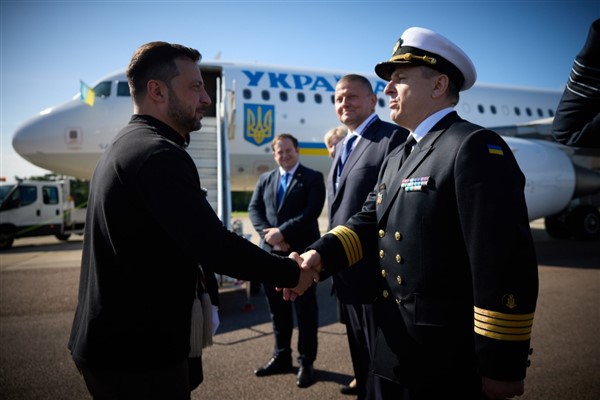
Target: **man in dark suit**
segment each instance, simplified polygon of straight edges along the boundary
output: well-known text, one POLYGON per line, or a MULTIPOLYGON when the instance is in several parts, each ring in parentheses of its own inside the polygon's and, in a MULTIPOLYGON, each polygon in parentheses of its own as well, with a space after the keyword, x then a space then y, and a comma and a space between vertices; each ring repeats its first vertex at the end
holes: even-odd
MULTIPOLYGON (((360 211, 367 196, 376 183, 379 170, 384 159, 389 153, 406 139, 408 132, 394 124, 380 120, 375 111, 377 100, 370 82, 362 75, 350 74, 341 78, 336 85, 334 99, 334 108, 339 121, 347 127, 349 133, 337 146, 333 163, 328 176, 327 187, 329 229, 341 224, 354 214, 360 211)), ((348 341, 354 373, 355 381, 341 388, 342 394, 357 394, 359 400, 374 397, 377 386, 369 373, 375 328, 372 309, 374 300, 381 294, 377 253, 371 253, 351 269, 345 269, 333 275, 333 289, 340 303, 341 319, 346 323, 348 341)))
MULTIPOLYGON (((260 247, 273 254, 286 255, 293 251, 301 252, 311 243, 320 237, 318 222, 325 200, 324 176, 319 172, 303 166, 299 161, 299 143, 293 135, 284 133, 277 136, 272 143, 273 156, 279 167, 261 175, 252 196, 248 209, 251 222, 260 236, 260 247)), ((296 384, 300 387, 308 387, 315 381, 313 365, 317 352, 318 309, 315 284, 292 303, 284 300, 281 293, 277 291, 274 285, 264 283, 263 285, 270 309, 274 329, 275 343, 273 356, 267 363, 255 371, 256 376, 263 376, 292 371, 291 353, 291 339, 293 331, 293 319, 292 308, 295 309, 299 332, 298 347, 298 357, 299 367, 296 384)))
POLYGON ((374 67, 378 76, 389 81, 384 92, 389 95, 392 120, 410 131, 409 138, 385 159, 375 189, 368 197, 362 210, 343 224, 333 228, 303 254, 303 267, 321 271, 321 280, 341 268, 351 268, 368 254, 378 254, 382 288, 380 300, 375 303, 377 333, 373 361, 373 372, 382 378, 382 391, 384 399, 436 399, 454 397, 465 399, 505 399, 523 394, 538 287, 537 262, 528 219, 524 193, 525 179, 510 149, 502 138, 494 132, 461 119, 453 109, 459 99, 459 91, 469 89, 476 80, 475 68, 467 55, 448 39, 427 29, 414 27, 406 30, 396 44, 391 59, 374 67))

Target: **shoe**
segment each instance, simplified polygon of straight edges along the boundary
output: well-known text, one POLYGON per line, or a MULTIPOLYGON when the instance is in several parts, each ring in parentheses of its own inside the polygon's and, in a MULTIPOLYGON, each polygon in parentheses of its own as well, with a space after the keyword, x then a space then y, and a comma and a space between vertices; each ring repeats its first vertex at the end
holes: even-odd
POLYGON ((304 366, 300 365, 297 375, 297 379, 296 383, 298 387, 303 388, 308 387, 314 383, 315 377, 314 369, 312 365, 308 365, 304 366))
POLYGON ((266 364, 260 367, 254 371, 255 375, 260 377, 289 372, 293 370, 291 359, 287 359, 283 357, 272 357, 266 364))
POLYGON ((340 392, 345 395, 357 395, 359 391, 357 386, 357 382, 355 377, 347 386, 343 386, 340 388, 340 392))
POLYGON ((354 386, 355 387, 349 386, 343 386, 340 388, 340 392, 345 395, 358 395, 358 387, 354 386))

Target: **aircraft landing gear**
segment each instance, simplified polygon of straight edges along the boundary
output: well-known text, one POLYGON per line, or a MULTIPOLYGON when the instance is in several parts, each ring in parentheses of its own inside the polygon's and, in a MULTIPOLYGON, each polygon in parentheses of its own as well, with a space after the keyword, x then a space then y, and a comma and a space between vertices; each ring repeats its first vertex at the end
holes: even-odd
POLYGON ((600 213, 596 207, 586 204, 579 205, 568 209, 560 213, 545 218, 545 227, 548 234, 555 238, 568 238, 572 237, 579 240, 594 240, 600 238, 600 213))

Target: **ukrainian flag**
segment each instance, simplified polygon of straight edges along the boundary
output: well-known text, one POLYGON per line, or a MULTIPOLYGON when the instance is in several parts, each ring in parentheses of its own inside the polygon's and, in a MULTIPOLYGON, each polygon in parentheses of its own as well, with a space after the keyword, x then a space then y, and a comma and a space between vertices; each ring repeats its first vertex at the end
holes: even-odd
POLYGON ((95 94, 94 90, 82 81, 80 79, 80 97, 83 102, 91 107, 93 107, 95 99, 95 94))
POLYGON ((501 156, 504 155, 503 151, 501 146, 493 144, 488 144, 488 151, 490 154, 501 155, 501 156))

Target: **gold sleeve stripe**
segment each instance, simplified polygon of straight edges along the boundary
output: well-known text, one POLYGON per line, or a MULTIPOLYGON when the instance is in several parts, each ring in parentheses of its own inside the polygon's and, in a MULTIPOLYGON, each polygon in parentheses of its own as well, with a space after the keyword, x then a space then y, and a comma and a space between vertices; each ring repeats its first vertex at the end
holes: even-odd
POLYGON ((534 313, 513 315, 474 307, 474 330, 477 334, 494 339, 508 341, 521 341, 530 339, 533 323, 534 313))
POLYGON ((481 315, 475 314, 475 321, 479 321, 485 323, 497 325, 501 325, 509 327, 525 327, 533 325, 533 318, 525 320, 511 321, 497 318, 485 317, 481 315))
POLYGON ((475 333, 490 338, 503 341, 525 341, 531 339, 531 334, 517 335, 506 335, 488 331, 475 327, 475 333))
POLYGON ((514 321, 523 320, 532 320, 534 316, 534 313, 526 314, 510 314, 493 311, 484 309, 474 306, 475 315, 479 314, 485 316, 497 319, 510 320, 514 321))
POLYGON ((363 258, 362 247, 360 240, 358 236, 354 231, 347 227, 342 225, 338 225, 330 231, 328 233, 332 234, 338 238, 341 242, 344 248, 349 264, 350 265, 354 264, 363 258))

